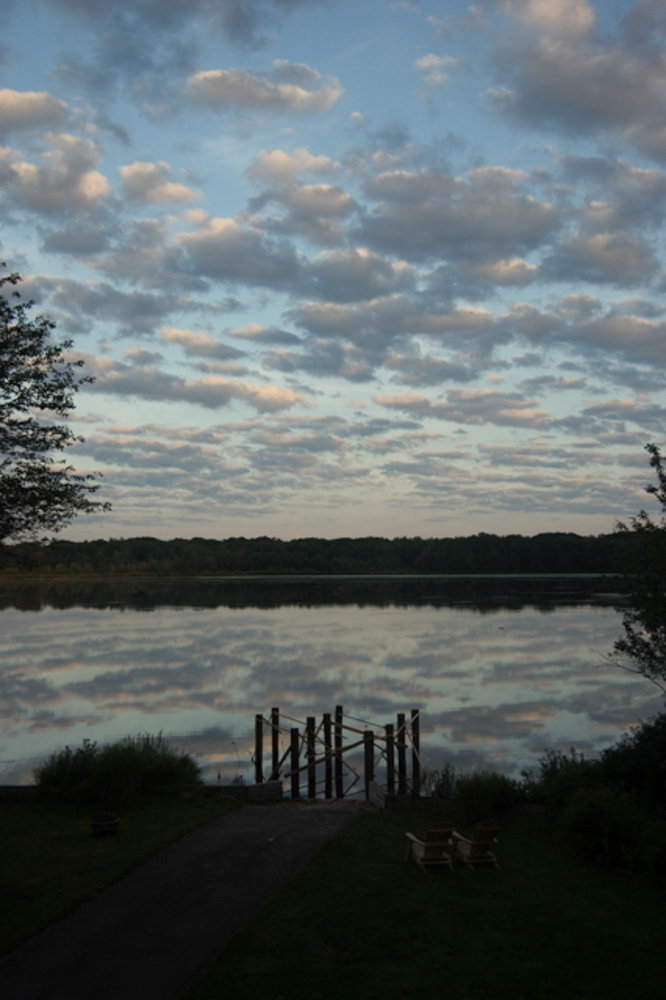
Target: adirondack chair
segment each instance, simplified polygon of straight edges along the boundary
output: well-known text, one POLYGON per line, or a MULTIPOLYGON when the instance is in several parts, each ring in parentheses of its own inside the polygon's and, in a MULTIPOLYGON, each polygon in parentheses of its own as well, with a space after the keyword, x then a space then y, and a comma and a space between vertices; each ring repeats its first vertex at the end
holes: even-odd
POLYGON ((445 866, 453 869, 452 851, 454 846, 452 839, 454 830, 452 824, 436 824, 427 830, 425 841, 421 841, 408 831, 405 835, 408 841, 405 861, 411 856, 424 872, 429 867, 438 867, 445 866))
POLYGON ((496 835, 501 827, 492 824, 480 823, 475 826, 472 841, 464 837, 456 831, 453 831, 452 836, 455 854, 460 857, 464 864, 472 870, 476 864, 491 863, 499 871, 499 865, 493 852, 489 849, 490 845, 497 843, 496 835))

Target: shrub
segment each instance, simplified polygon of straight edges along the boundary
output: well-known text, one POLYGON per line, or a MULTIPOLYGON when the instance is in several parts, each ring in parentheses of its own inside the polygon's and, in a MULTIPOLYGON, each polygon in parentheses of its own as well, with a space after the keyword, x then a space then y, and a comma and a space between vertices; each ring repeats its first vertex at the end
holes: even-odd
POLYGON ((190 754, 172 748, 160 735, 155 737, 148 734, 125 738, 100 748, 95 741, 84 740, 82 746, 74 751, 69 747, 54 753, 34 771, 36 784, 42 788, 57 789, 61 796, 103 803, 128 800, 139 794, 159 789, 173 789, 200 782, 201 767, 190 754))
POLYGON ((599 777, 598 761, 588 760, 572 747, 569 755, 559 751, 548 751, 540 760, 540 775, 539 782, 542 792, 542 797, 551 819, 556 818, 569 804, 573 796, 580 791, 593 788, 598 783, 599 777))
POLYGON ((640 724, 622 737, 616 744, 602 752, 600 760, 600 769, 602 780, 632 794, 646 809, 658 815, 666 814, 666 713, 662 713, 656 717, 640 724))
POLYGON ((506 812, 518 803, 519 797, 517 784, 506 776, 496 772, 480 770, 458 777, 456 784, 456 796, 463 808, 466 821, 473 823, 483 821, 506 812))
POLYGON ((662 884, 666 883, 666 822, 656 820, 649 813, 637 806, 635 800, 627 793, 618 793, 615 788, 600 786, 594 789, 576 792, 561 816, 558 827, 565 840, 581 860, 607 870, 620 870, 646 875, 662 884))
POLYGON ((455 790, 457 778, 455 768, 452 764, 446 763, 439 769, 426 769, 422 770, 419 794, 431 797, 445 799, 449 799, 453 798, 455 790))
POLYGON ((627 795, 618 795, 616 791, 607 787, 597 787, 592 789, 576 789, 559 819, 558 826, 566 840, 580 859, 606 869, 635 869, 645 836, 645 826, 644 817, 637 813, 635 802, 627 795))
POLYGON ((56 788, 69 792, 84 787, 89 780, 94 769, 98 751, 97 743, 84 738, 81 748, 73 750, 67 745, 63 750, 51 754, 34 772, 35 781, 38 786, 45 788, 56 788))

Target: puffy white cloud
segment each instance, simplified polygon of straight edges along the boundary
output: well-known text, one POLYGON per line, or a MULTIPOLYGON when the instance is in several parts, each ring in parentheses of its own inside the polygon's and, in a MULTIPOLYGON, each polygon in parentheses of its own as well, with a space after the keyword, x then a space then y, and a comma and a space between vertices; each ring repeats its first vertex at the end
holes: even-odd
POLYGON ((272 74, 260 75, 241 69, 199 71, 191 75, 188 81, 187 94, 192 101, 216 111, 227 111, 231 109, 287 114, 321 114, 330 110, 338 101, 342 93, 339 83, 335 78, 323 83, 317 71, 301 64, 290 64, 283 61, 275 61, 272 74))
POLYGON ((115 324, 121 333, 134 336, 152 333, 161 325, 172 312, 188 306, 175 292, 155 294, 141 291, 124 291, 106 282, 78 282, 72 279, 41 276, 25 282, 25 293, 38 300, 49 297, 50 310, 55 311, 59 326, 63 325, 71 333, 88 332, 92 322, 115 324))
POLYGON ((315 257, 308 270, 307 279, 308 289, 314 288, 317 295, 329 301, 350 303, 356 301, 373 299, 392 294, 414 285, 416 278, 411 267, 403 262, 393 262, 386 258, 361 248, 321 252, 315 257))
POLYGON ((427 93, 438 87, 444 86, 449 80, 448 71, 457 66, 459 62, 456 58, 449 56, 441 56, 431 53, 418 59, 414 64, 414 69, 421 75, 425 92, 427 93))
POLYGON ((663 33, 664 12, 655 12, 651 3, 638 3, 632 12, 631 27, 624 30, 621 24, 616 36, 596 30, 594 8, 584 0, 510 0, 504 8, 533 28, 535 32, 519 33, 512 43, 496 49, 497 68, 503 86, 489 90, 487 95, 497 112, 539 128, 556 126, 564 130, 587 134, 604 129, 614 130, 646 154, 666 163, 666 131, 663 122, 666 111, 666 61, 659 50, 646 45, 642 28, 655 28, 660 22, 663 33))
POLYGON ((482 264, 469 264, 467 268, 469 274, 476 279, 493 284, 505 286, 523 286, 532 282, 536 279, 538 272, 538 267, 519 258, 502 259, 482 264))
POLYGON ((199 332, 168 327, 163 327, 160 331, 160 340, 166 344, 175 343, 180 345, 189 356, 210 358, 225 361, 242 356, 242 352, 224 343, 209 335, 199 332))
POLYGON ((222 280, 250 285, 258 285, 277 288, 290 288, 299 274, 301 262, 295 250, 286 242, 269 238, 258 228, 240 223, 232 219, 215 218, 208 221, 196 232, 180 234, 176 242, 185 249, 190 260, 198 273, 222 280))
POLYGON ((181 81, 194 72, 199 61, 202 37, 216 39, 251 48, 261 47, 294 9, 322 2, 318 0, 192 0, 185 3, 175 0, 64 0, 41 0, 78 20, 77 27, 90 29, 86 58, 71 50, 65 53, 58 67, 58 77, 80 90, 95 94, 111 92, 122 82, 139 106, 155 117, 162 117, 180 104, 181 81))
POLYGON ((276 214, 268 216, 265 222, 266 228, 271 232, 288 235, 300 235, 318 244, 329 245, 339 244, 343 239, 343 221, 356 210, 355 200, 340 187, 328 184, 294 185, 286 186, 265 193, 252 201, 251 208, 255 209, 272 204, 283 205, 288 211, 283 215, 276 214))
POLYGON ((27 162, 21 153, 6 147, 0 149, 0 187, 4 187, 14 203, 38 213, 51 214, 63 214, 71 211, 84 214, 94 212, 111 193, 111 186, 101 172, 96 169, 101 161, 100 151, 92 140, 61 133, 46 133, 44 140, 50 148, 43 155, 41 164, 27 162))
POLYGON ((552 257, 545 261, 544 269, 549 276, 562 280, 572 280, 626 286, 644 283, 657 273, 660 261, 646 241, 621 233, 602 232, 591 235, 579 234, 561 244, 552 257))
POLYGON ((471 170, 465 178, 457 178, 443 170, 425 169, 411 172, 404 170, 385 172, 365 184, 365 194, 376 204, 358 227, 357 237, 372 247, 402 254, 405 259, 448 256, 454 260, 492 261, 521 256, 542 244, 559 227, 560 215, 556 206, 520 190, 525 181, 525 173, 494 167, 471 170))
POLYGON ((295 175, 303 173, 324 174, 340 172, 341 167, 339 163, 324 155, 313 155, 304 147, 300 147, 289 153, 278 149, 261 151, 247 170, 247 174, 253 179, 274 184, 282 184, 291 183, 294 179, 295 175))
POLYGON ((201 193, 190 188, 187 185, 171 180, 169 164, 163 161, 151 162, 136 161, 131 164, 118 167, 124 196, 130 200, 149 204, 190 202, 201 197, 201 193))
POLYGON ((596 18, 594 7, 585 0, 508 0, 505 6, 528 24, 536 25, 551 35, 575 37, 587 37, 595 26, 596 18))
POLYGON ((0 136, 6 135, 13 131, 17 132, 46 127, 53 129, 64 125, 68 118, 67 105, 60 99, 47 92, 16 91, 9 89, 0 89, 0 136))

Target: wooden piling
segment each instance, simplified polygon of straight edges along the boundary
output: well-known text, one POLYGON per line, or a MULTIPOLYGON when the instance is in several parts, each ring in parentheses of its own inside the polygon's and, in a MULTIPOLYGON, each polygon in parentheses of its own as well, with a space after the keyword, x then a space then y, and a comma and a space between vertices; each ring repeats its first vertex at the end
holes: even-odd
POLYGON ((307 717, 306 728, 306 749, 308 784, 308 798, 312 799, 316 798, 316 772, 315 729, 316 721, 315 717, 307 717))
POLYGON ((299 785, 299 728, 291 728, 291 764, 290 768, 291 776, 291 799, 299 798, 300 794, 299 785))
POLYGON ((413 796, 418 797, 420 792, 420 714, 418 709, 412 709, 411 714, 412 738, 412 792, 413 796))
POLYGON ((366 731, 364 734, 364 760, 365 782, 365 796, 366 800, 370 800, 370 785, 374 778, 374 739, 372 731, 366 731))
POLYGON ((263 783, 263 717, 260 713, 255 716, 255 783, 259 784, 263 783))
POLYGON ((335 709, 334 740, 335 752, 335 792, 336 798, 344 798, 343 777, 342 743, 343 733, 343 706, 339 705, 335 709))
POLYGON ((394 749, 394 728, 392 724, 386 724, 385 729, 386 753, 386 762, 387 794, 392 795, 395 791, 395 772, 394 749))
POLYGON ((332 799, 332 755, 331 732, 331 713, 324 713, 323 718, 323 730, 324 738, 325 760, 324 766, 325 772, 325 799, 332 799))
POLYGON ((398 763, 398 793, 404 796, 407 792, 406 767, 406 740, 405 717, 404 713, 397 714, 397 729, 396 740, 398 763))
POLYGON ((279 761, 279 708, 273 707, 271 710, 271 737, 272 757, 271 780, 274 781, 278 779, 280 766, 279 761))

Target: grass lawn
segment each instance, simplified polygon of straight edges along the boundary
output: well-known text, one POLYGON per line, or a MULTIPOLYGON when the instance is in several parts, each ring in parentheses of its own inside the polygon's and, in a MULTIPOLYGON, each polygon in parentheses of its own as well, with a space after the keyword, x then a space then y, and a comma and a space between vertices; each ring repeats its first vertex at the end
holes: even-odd
POLYGON ((217 1000, 225 995, 238 1000, 280 1000, 360 998, 439 1000, 559 1000, 563 997, 598 1000, 618 997, 645 1000, 664 996, 665 892, 632 877, 606 874, 575 862, 565 848, 546 835, 540 818, 522 815, 504 821, 496 851, 501 871, 490 868, 421 871, 414 862, 404 863, 406 829, 421 837, 430 821, 448 818, 411 812, 366 813, 313 857, 298 876, 241 931, 201 982, 187 994, 187 1000, 217 1000))
POLYGON ((23 940, 64 916, 79 903, 91 897, 191 830, 235 807, 232 799, 198 796, 188 800, 166 796, 142 797, 131 804, 113 810, 120 819, 119 832, 114 836, 92 837, 89 820, 96 811, 94 807, 46 800, 22 801, 0 800, 0 957, 12 950, 23 940))

